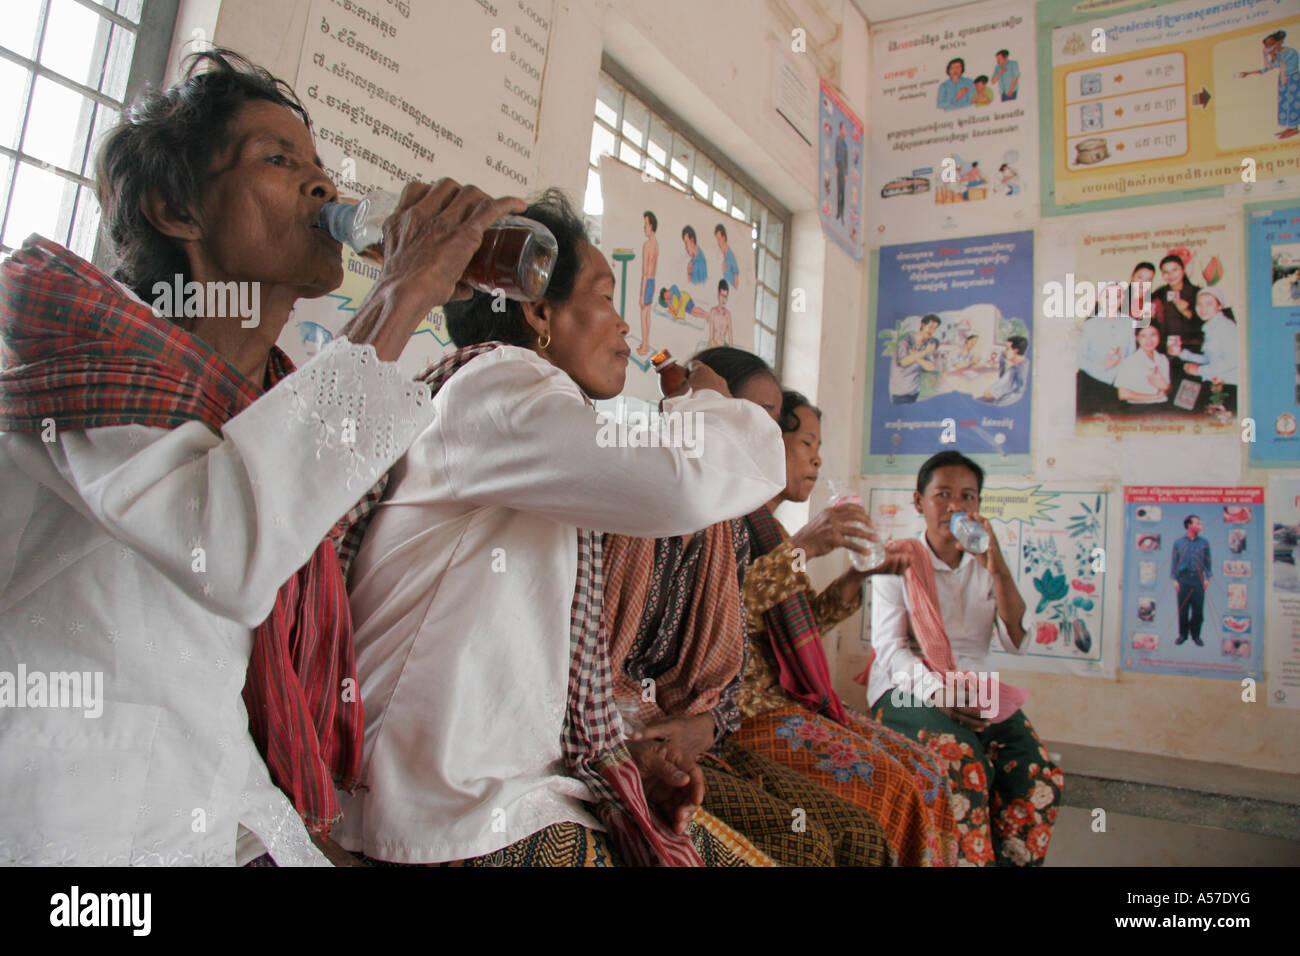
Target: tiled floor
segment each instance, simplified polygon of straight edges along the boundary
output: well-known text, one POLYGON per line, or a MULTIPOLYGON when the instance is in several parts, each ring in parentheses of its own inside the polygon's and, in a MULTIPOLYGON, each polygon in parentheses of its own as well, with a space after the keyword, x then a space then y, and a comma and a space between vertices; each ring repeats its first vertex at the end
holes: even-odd
POLYGON ((1061 807, 1045 866, 1300 866, 1300 842, 1134 816, 1112 812, 1106 815, 1106 832, 1093 832, 1093 814, 1082 808, 1061 807))

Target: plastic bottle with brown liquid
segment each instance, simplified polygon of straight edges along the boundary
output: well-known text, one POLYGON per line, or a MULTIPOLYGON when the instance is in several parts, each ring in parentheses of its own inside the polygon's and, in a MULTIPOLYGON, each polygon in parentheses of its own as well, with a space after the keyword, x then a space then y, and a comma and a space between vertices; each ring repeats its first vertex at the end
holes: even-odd
MULTIPOLYGON (((514 215, 504 217, 485 230, 481 244, 460 278, 472 287, 489 295, 501 294, 508 298, 523 301, 536 301, 545 293, 558 253, 558 244, 548 227, 534 220, 514 215)), ((318 226, 338 241, 347 244, 362 257, 377 263, 383 263, 383 222, 397 210, 398 198, 385 190, 374 190, 359 202, 327 202, 319 212, 318 226)))

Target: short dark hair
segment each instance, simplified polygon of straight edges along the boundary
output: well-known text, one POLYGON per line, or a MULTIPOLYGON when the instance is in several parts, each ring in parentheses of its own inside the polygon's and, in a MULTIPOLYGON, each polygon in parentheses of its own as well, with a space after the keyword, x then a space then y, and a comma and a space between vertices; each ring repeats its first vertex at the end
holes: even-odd
POLYGON ((180 247, 152 225, 143 210, 150 195, 157 195, 173 212, 197 217, 203 194, 211 178, 213 158, 230 145, 230 123, 248 101, 267 101, 293 111, 311 129, 309 115, 288 84, 234 52, 222 47, 186 56, 184 77, 166 90, 148 89, 137 97, 118 125, 107 134, 96 159, 97 194, 102 211, 104 236, 111 242, 117 261, 113 276, 148 301, 155 281, 172 282, 175 275, 189 279, 189 261, 180 247))
POLYGON ((1130 274, 1131 274, 1143 269, 1149 269, 1154 274, 1158 271, 1155 265, 1148 261, 1140 261, 1133 269, 1130 274))
POLYGON ((1011 336, 1008 340, 1008 345, 1020 355, 1023 356, 1027 353, 1028 341, 1026 337, 1022 336, 1011 336))
MULTIPOLYGON (((554 236, 558 245, 558 254, 543 299, 552 303, 564 303, 572 295, 582 263, 579 246, 590 240, 583 219, 564 193, 556 188, 549 188, 521 214, 546 226, 554 236)), ((471 298, 447 303, 444 308, 448 331, 455 345, 459 347, 493 341, 524 347, 532 346, 533 332, 518 301, 506 299, 504 311, 493 308, 496 296, 476 290, 471 298)))
POLYGON ((714 233, 715 235, 720 234, 724 239, 728 238, 726 230, 723 224, 720 223, 715 226, 714 233))
POLYGON ((995 57, 998 56, 1005 56, 1009 57, 1009 50, 1005 49, 1001 49, 995 53, 995 57))
POLYGON ((1186 265, 1179 255, 1172 253, 1170 253, 1160 260, 1159 266, 1162 270, 1164 265, 1170 262, 1175 262, 1182 268, 1185 270, 1186 265))
POLYGON ((719 293, 724 292, 729 292, 730 287, 725 279, 720 279, 718 285, 717 290, 719 293))
POLYGON ((688 225, 683 227, 681 235, 684 238, 689 237, 693 243, 698 244, 697 236, 692 226, 688 225))
POLYGON ((775 372, 762 358, 750 352, 730 346, 716 346, 697 353, 691 360, 701 362, 723 378, 733 397, 755 375, 766 374, 776 379, 775 372))
POLYGON ((932 323, 937 325, 942 323, 942 319, 937 315, 932 313, 926 315, 921 319, 920 326, 924 326, 927 324, 932 323))
POLYGON ((973 83, 983 83, 987 84, 988 80, 988 75, 980 75, 973 78, 973 83))
POLYGON ((819 420, 822 418, 822 411, 814 405, 800 392, 790 389, 783 389, 782 394, 783 400, 778 422, 783 432, 792 433, 798 431, 799 425, 797 410, 801 407, 806 407, 814 413, 819 420))
POLYGON ((1184 529, 1188 528, 1193 520, 1200 520, 1198 515, 1193 514, 1189 514, 1185 519, 1183 523, 1184 529))
POLYGON ((965 62, 963 58, 957 57, 950 60, 945 68, 945 74, 947 74, 953 64, 956 63, 960 64, 964 74, 965 68, 965 62))
POLYGON ((652 232, 657 232, 658 222, 657 216, 651 211, 648 210, 643 213, 643 218, 648 219, 652 232))
POLYGON ((1281 42, 1285 40, 1286 34, 1285 30, 1278 30, 1263 39, 1272 39, 1281 42))
POLYGON ((981 492, 984 478, 984 471, 976 462, 955 450, 945 450, 932 456, 923 463, 918 472, 916 490, 923 495, 936 469, 944 467, 957 466, 968 468, 975 475, 977 482, 977 490, 981 492))

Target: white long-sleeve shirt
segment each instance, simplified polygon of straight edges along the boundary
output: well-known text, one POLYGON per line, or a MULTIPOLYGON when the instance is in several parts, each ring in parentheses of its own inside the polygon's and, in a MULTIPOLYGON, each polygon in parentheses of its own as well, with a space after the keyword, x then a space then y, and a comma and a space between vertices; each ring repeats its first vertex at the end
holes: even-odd
MULTIPOLYGON (((270 614, 278 588, 307 561, 334 523, 394 461, 432 417, 427 387, 404 381, 396 364, 378 362, 373 349, 338 340, 225 424, 219 436, 197 421, 171 429, 133 425, 61 431, 47 444, 40 434, 0 433, 0 671, 102 673, 102 714, 88 717, 85 707, 0 707, 0 862, 39 864, 234 864, 239 823, 251 830, 280 865, 325 863, 288 799, 275 787, 250 735, 242 695, 255 627, 270 614)), ((255 840, 240 862, 262 850, 255 840)))
MULTIPOLYGON (((975 556, 964 552, 957 568, 950 567, 935 554, 927 542, 926 549, 935 571, 939 608, 957 669, 961 671, 987 672, 989 651, 993 634, 997 635, 1003 649, 1012 653, 1020 653, 997 612, 993 576, 975 556)), ((895 686, 921 699, 928 699, 942 684, 942 679, 926 668, 911 626, 911 607, 901 575, 877 575, 872 577, 872 646, 876 654, 869 673, 867 700, 872 704, 895 686), (921 686, 916 686, 915 674, 922 675, 921 686)))
POLYGON ((1219 311, 1204 324, 1203 353, 1184 351, 1181 357, 1184 363, 1198 363, 1197 375, 1204 381, 1218 379, 1226 384, 1237 385, 1239 375, 1238 325, 1219 311))
POLYGON ((647 537, 678 535, 750 512, 785 485, 784 447, 778 427, 758 405, 706 391, 665 402, 666 412, 700 415, 698 457, 679 447, 619 447, 601 439, 601 419, 569 376, 528 350, 506 346, 477 357, 456 373, 434 398, 436 419, 393 472, 389 494, 371 522, 351 574, 351 592, 366 731, 362 789, 344 801, 345 821, 334 834, 342 845, 391 862, 438 862, 487 854, 557 822, 598 826, 579 803, 591 794, 565 771, 560 743, 569 685, 571 608, 577 569, 577 528, 647 537))

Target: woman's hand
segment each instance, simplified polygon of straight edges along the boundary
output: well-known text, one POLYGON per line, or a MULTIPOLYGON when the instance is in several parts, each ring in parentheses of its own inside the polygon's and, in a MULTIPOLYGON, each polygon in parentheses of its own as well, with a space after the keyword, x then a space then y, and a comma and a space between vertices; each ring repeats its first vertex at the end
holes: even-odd
POLYGON ((342 331, 355 343, 373 345, 382 360, 396 360, 412 334, 430 310, 456 298, 466 298, 473 290, 460 279, 481 243, 485 230, 502 216, 523 211, 527 204, 515 197, 493 199, 475 186, 463 186, 447 178, 432 186, 410 182, 402 192, 397 211, 384 223, 384 269, 352 321, 342 331))
POLYGON ((690 761, 694 761, 714 744, 714 721, 709 713, 699 715, 671 717, 646 726, 633 734, 631 739, 636 741, 645 740, 659 740, 665 742, 690 761))
POLYGON ((381 279, 402 284, 410 294, 425 305, 420 314, 454 299, 469 297, 473 290, 460 280, 471 259, 480 246, 485 230, 504 215, 523 211, 527 207, 522 199, 511 197, 494 199, 475 186, 463 186, 445 177, 432 186, 416 182, 409 183, 402 192, 397 210, 384 224, 385 261, 381 279))
POLYGON ((705 787, 702 772, 693 760, 689 760, 667 741, 660 739, 637 740, 633 738, 627 745, 641 773, 646 797, 676 833, 683 833, 688 823, 702 803, 705 787))
MULTIPOLYGON (((989 539, 988 549, 982 555, 970 552, 978 560, 982 560, 987 570, 996 574, 997 562, 1001 557, 1000 546, 989 520, 976 513, 971 513, 967 516, 978 522, 985 530, 989 539)), ((967 550, 958 540, 958 548, 963 551, 967 550)))
MULTIPOLYGON (((712 369, 702 362, 693 362, 688 365, 688 376, 686 380, 686 388, 696 391, 703 389, 711 389, 728 398, 732 397, 725 380, 712 369)), ((680 394, 686 389, 682 389, 676 394, 680 394)))
POLYGON ((811 521, 792 536, 792 546, 802 549, 805 555, 810 558, 824 556, 840 546, 865 554, 868 549, 848 539, 852 537, 878 541, 878 536, 871 530, 872 523, 862 505, 846 501, 822 510, 811 521))
POLYGON ((880 564, 866 572, 853 572, 860 574, 864 577, 878 574, 891 575, 902 575, 911 566, 911 552, 902 541, 889 541, 884 544, 886 554, 885 558, 880 564))
POLYGON ((976 733, 980 733, 987 729, 991 721, 980 716, 980 709, 976 707, 938 707, 939 711, 961 726, 976 733))

